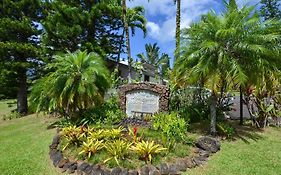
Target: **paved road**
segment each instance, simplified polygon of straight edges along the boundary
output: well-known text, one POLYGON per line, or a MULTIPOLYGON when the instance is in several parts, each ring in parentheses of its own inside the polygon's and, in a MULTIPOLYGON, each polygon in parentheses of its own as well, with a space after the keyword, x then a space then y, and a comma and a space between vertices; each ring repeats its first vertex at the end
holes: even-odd
MULTIPOLYGON (((235 96, 233 100, 234 106, 233 104, 233 108, 236 110, 230 111, 229 115, 231 119, 240 119, 240 100, 239 96, 235 96)), ((244 119, 250 119, 250 115, 246 106, 247 105, 243 105, 243 115, 244 119)))

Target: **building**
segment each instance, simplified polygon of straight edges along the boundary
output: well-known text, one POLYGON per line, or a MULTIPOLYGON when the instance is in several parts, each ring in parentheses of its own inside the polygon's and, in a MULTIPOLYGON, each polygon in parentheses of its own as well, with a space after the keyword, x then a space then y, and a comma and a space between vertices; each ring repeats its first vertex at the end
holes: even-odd
MULTIPOLYGON (((159 73, 156 67, 150 64, 146 63, 139 62, 135 62, 134 66, 132 66, 132 69, 131 74, 132 80, 144 82, 144 81, 149 82, 156 83, 160 83, 162 84, 161 78, 159 75, 159 73)), ((119 72, 119 75, 124 82, 127 81, 129 73, 128 61, 120 61, 119 64, 118 68, 119 72)), ((117 66, 117 62, 116 61, 111 59, 107 59, 107 66, 112 73, 117 66)))

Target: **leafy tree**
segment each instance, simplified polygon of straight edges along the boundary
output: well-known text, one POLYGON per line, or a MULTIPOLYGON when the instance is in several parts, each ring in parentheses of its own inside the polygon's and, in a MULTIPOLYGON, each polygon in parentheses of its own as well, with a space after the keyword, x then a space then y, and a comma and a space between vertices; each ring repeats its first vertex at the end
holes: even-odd
POLYGON ((37 111, 59 112, 60 113, 71 117, 75 117, 80 112, 91 107, 99 105, 103 102, 105 92, 110 86, 109 78, 109 73, 101 57, 92 52, 88 54, 85 52, 78 51, 74 53, 70 53, 60 56, 56 56, 54 62, 49 64, 46 68, 54 71, 36 82, 32 89, 30 100, 37 111))
POLYGON ((64 52, 68 51, 73 52, 77 50, 77 49, 86 50, 90 52, 95 52, 101 55, 108 55, 114 57, 116 57, 119 51, 119 42, 122 37, 119 31, 123 24, 121 16, 122 13, 120 3, 116 0, 88 1, 64 0, 56 0, 52 1, 46 1, 44 4, 46 9, 44 15, 46 15, 46 19, 42 21, 45 32, 43 39, 43 43, 47 49, 47 53, 52 55, 60 52, 64 52))
POLYGON ((185 29, 184 33, 185 41, 184 39, 183 53, 181 57, 176 63, 173 74, 176 78, 176 84, 181 87, 191 85, 202 85, 211 90, 211 133, 216 134, 216 127, 217 113, 216 108, 218 101, 219 94, 233 88, 239 86, 243 86, 252 79, 256 79, 265 72, 263 70, 275 70, 280 63, 280 46, 277 44, 280 40, 280 32, 278 33, 276 29, 272 29, 277 25, 270 25, 271 21, 264 23, 260 21, 258 13, 254 12, 255 7, 249 7, 245 6, 239 10, 235 0, 230 0, 226 5, 225 11, 221 16, 212 11, 202 17, 201 21, 192 25, 189 29, 185 29))
POLYGON ((164 54, 160 55, 160 49, 158 45, 157 47, 157 43, 152 44, 154 45, 150 44, 146 44, 145 46, 146 54, 142 53, 137 55, 138 58, 143 62, 145 62, 154 66, 158 69, 160 69, 162 75, 164 75, 167 73, 167 69, 168 71, 170 65, 169 64, 170 56, 169 58, 168 54, 162 53, 164 54))
POLYGON ((1 81, 0 87, 6 89, 14 88, 13 85, 17 85, 17 109, 19 113, 24 114, 28 113, 27 96, 27 78, 28 80, 27 74, 32 74, 32 69, 38 62, 38 58, 40 51, 38 43, 39 39, 40 30, 38 28, 37 23, 41 17, 41 1, 37 0, 19 0, 15 1, 5 0, 1 2, 0 11, 0 67, 2 68, 0 74, 6 81, 1 81))
POLYGON ((266 20, 271 19, 277 19, 281 20, 281 12, 280 7, 281 1, 279 0, 261 0, 260 2, 262 5, 261 10, 261 14, 266 20))

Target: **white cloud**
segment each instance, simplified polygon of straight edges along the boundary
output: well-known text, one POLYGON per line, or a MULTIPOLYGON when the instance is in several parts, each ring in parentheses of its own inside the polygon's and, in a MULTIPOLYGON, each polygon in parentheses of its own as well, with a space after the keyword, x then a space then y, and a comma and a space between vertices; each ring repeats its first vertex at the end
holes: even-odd
MULTIPOLYGON (((174 40, 176 21, 175 23, 176 15, 176 7, 173 0, 150 0, 149 2, 146 0, 136 0, 128 2, 128 6, 131 7, 139 5, 144 6, 148 20, 147 26, 148 30, 148 34, 151 38, 155 39, 160 42, 163 43, 169 42, 174 40)), ((201 15, 206 13, 213 8, 217 8, 218 6, 222 6, 223 1, 219 0, 182 0, 181 7, 181 28, 189 27, 192 22, 200 18, 201 15)), ((240 7, 248 3, 252 5, 258 3, 260 0, 236 0, 240 7)))
MULTIPOLYGON (((135 0, 128 3, 129 6, 131 7, 139 5, 144 6, 149 21, 147 24, 148 31, 148 35, 152 38, 162 43, 170 42, 174 40, 175 33, 176 19, 176 7, 173 0, 151 0, 148 3, 147 0, 135 0)), ((188 27, 191 23, 193 21, 200 17, 204 13, 205 13, 209 10, 211 6, 217 4, 215 0, 183 0, 181 6, 181 28, 188 27)))

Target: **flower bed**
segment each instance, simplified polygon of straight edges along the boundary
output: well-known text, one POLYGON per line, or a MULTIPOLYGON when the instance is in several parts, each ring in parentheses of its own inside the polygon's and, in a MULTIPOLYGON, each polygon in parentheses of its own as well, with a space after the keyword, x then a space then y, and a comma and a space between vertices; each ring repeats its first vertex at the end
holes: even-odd
MULTIPOLYGON (((54 166, 61 168, 62 171, 66 171, 73 174, 76 170, 78 174, 139 174, 143 175, 156 174, 179 174, 189 168, 203 165, 211 154, 217 152, 220 147, 219 143, 215 140, 208 137, 200 138, 195 144, 198 148, 192 148, 192 151, 184 150, 187 154, 175 155, 171 149, 163 143, 157 134, 157 132, 150 134, 155 137, 151 137, 148 133, 150 132, 140 131, 142 128, 133 127, 126 130, 122 128, 105 129, 100 128, 100 129, 81 127, 67 127, 62 130, 55 136, 51 145, 50 146, 50 156, 53 162, 54 166), (169 156, 170 153, 174 156, 169 156)), ((180 152, 181 150, 178 146, 183 143, 175 143, 174 147, 177 148, 175 152, 180 152)))

